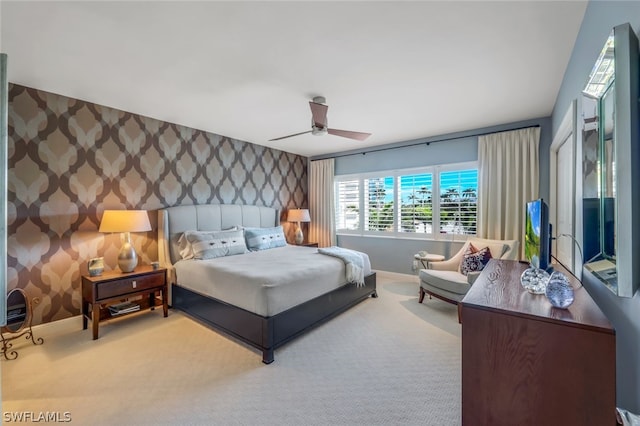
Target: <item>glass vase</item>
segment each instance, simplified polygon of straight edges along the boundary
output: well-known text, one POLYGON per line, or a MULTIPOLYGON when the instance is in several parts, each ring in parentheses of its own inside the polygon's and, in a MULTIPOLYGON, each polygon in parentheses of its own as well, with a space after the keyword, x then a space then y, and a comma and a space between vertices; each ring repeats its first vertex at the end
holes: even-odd
POLYGON ((530 267, 523 272, 521 276, 521 285, 529 292, 533 294, 545 294, 547 283, 549 279, 549 274, 545 270, 538 268, 534 267, 530 267))
POLYGON ((545 294, 550 303, 556 308, 565 309, 569 307, 574 302, 574 291, 566 275, 558 271, 556 271, 551 274, 547 284, 545 294))

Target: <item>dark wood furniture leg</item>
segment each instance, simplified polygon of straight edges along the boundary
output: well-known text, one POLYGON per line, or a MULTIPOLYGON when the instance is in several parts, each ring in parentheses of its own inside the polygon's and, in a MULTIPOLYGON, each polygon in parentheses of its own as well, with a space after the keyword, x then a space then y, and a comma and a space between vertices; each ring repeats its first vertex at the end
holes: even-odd
POLYGON ((163 312, 163 316, 166 317, 168 316, 168 287, 164 287, 162 291, 162 300, 163 312))
POLYGON ((151 311, 155 310, 155 292, 150 292, 148 298, 150 309, 151 311))
POLYGON ((425 290, 421 287, 419 287, 419 303, 422 303, 424 299, 425 295, 425 290))
POLYGON ((82 304, 82 308, 83 326, 83 330, 86 330, 88 325, 89 304, 89 303, 83 299, 82 304))
POLYGON ((92 307, 93 308, 92 313, 92 322, 93 340, 97 340, 98 338, 99 323, 100 317, 100 306, 98 303, 94 303, 92 307))
POLYGON ((266 364, 271 364, 274 360, 274 349, 267 349, 262 351, 262 362, 266 364))

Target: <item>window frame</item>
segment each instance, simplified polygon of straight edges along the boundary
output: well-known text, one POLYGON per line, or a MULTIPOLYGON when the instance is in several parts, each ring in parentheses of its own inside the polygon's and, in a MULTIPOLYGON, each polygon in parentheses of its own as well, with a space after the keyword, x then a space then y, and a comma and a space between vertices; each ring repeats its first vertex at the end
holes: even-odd
MULTIPOLYGON (((358 180, 359 194, 358 209, 359 223, 357 229, 341 229, 336 222, 336 235, 344 235, 385 238, 451 241, 463 241, 476 234, 442 234, 438 232, 440 228, 440 173, 473 169, 478 170, 478 161, 453 163, 421 167, 349 174, 334 176, 333 187, 336 210, 333 217, 337 216, 339 204, 339 195, 336 190, 338 182, 358 180), (400 193, 400 177, 418 174, 432 174, 431 196, 432 216, 432 232, 428 233, 407 232, 398 231, 401 222, 400 213, 401 203, 399 199, 400 193), (394 214, 392 231, 377 231, 365 230, 365 208, 364 185, 366 179, 382 179, 393 177, 393 196, 394 204, 393 208, 394 214)), ((477 229, 477 209, 476 211, 476 231, 477 229)))

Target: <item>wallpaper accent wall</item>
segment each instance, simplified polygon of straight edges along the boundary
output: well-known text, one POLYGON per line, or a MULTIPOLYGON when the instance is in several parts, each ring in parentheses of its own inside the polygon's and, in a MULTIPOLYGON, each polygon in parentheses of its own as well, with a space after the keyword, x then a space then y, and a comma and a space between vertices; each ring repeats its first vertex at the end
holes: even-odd
POLYGON ((114 269, 120 244, 120 235, 98 234, 99 221, 105 209, 148 209, 153 231, 131 235, 142 264, 157 260, 157 218, 154 210, 168 206, 211 203, 263 205, 280 209, 307 207, 307 158, 269 148, 14 84, 9 85, 8 190, 8 289, 22 288, 37 302, 34 307, 34 324, 51 321, 79 314, 81 303, 80 274, 86 272, 88 259, 104 255, 106 269, 114 269))

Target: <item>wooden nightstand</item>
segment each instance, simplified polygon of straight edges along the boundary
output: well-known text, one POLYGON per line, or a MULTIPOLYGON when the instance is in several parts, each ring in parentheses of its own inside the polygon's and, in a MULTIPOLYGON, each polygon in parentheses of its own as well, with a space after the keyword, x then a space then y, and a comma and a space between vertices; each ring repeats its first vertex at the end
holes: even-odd
POLYGON ((135 296, 147 296, 133 302, 140 306, 140 310, 149 308, 153 310, 156 306, 162 305, 165 318, 168 314, 168 306, 166 272, 165 268, 154 269, 150 266, 142 266, 130 273, 124 273, 117 271, 110 272, 94 277, 82 275, 82 303, 83 329, 87 329, 88 319, 92 319, 93 339, 98 339, 98 329, 100 320, 127 315, 125 314, 112 315, 107 307, 135 296), (161 292, 161 299, 156 297, 156 292, 161 292), (93 306, 91 311, 89 305, 93 306))

